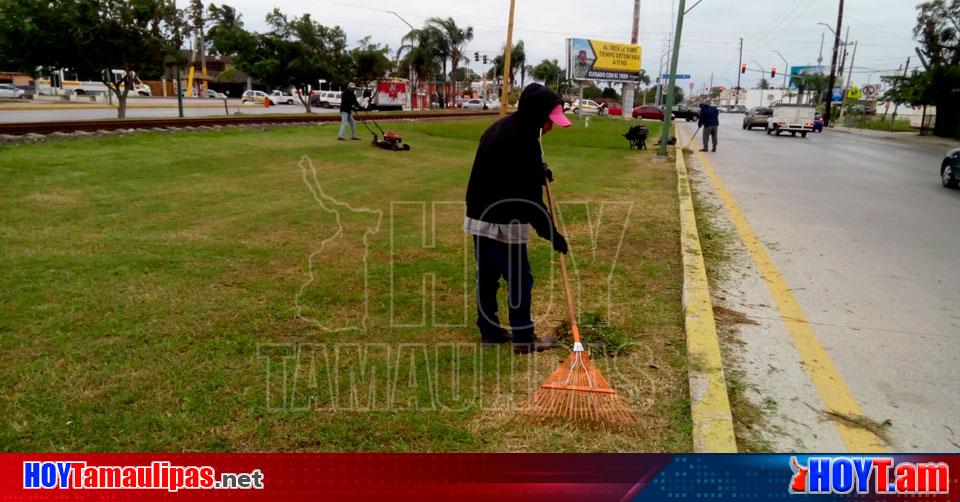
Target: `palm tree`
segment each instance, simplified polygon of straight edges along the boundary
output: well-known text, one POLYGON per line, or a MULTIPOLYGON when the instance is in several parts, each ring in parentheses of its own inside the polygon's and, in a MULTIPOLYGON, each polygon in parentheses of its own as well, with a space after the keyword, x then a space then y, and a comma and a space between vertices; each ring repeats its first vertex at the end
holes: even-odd
POLYGON ((402 38, 400 47, 397 53, 397 59, 401 61, 401 56, 405 51, 400 67, 411 67, 416 74, 416 81, 413 75, 408 76, 411 80, 412 89, 418 89, 421 83, 435 79, 438 68, 438 62, 442 54, 446 54, 445 38, 442 32, 435 27, 425 26, 424 28, 412 30, 402 38))
POLYGON ((443 33, 445 40, 445 44, 446 54, 443 65, 445 79, 448 75, 452 84, 452 94, 457 96, 456 81, 453 77, 456 73, 460 62, 463 58, 465 49, 468 42, 472 40, 474 35, 472 27, 460 28, 451 16, 446 19, 435 17, 427 19, 427 24, 434 27, 443 33), (447 75, 446 68, 446 57, 450 58, 451 66, 451 72, 447 75))
MULTIPOLYGON (((525 58, 524 44, 521 39, 513 48, 511 55, 510 81, 515 82, 516 69, 522 69, 526 61, 525 58)), ((504 55, 497 55, 493 61, 493 67, 488 73, 492 79, 502 79, 504 71, 504 55)))

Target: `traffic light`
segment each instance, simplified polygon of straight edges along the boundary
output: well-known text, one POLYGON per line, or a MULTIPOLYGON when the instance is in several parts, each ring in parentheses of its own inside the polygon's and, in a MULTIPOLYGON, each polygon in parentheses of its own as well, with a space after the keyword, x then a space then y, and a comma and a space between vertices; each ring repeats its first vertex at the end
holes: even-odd
POLYGON ((483 63, 484 65, 488 64, 488 59, 487 55, 483 55, 483 63))
POLYGON ((477 52, 474 53, 475 58, 475 62, 479 62, 479 53, 477 52))
POLYGON ((741 74, 745 74, 747 70, 747 64, 741 64, 741 74))
POLYGON ((775 79, 777 70, 776 67, 772 67, 771 70, 770 77, 775 79))

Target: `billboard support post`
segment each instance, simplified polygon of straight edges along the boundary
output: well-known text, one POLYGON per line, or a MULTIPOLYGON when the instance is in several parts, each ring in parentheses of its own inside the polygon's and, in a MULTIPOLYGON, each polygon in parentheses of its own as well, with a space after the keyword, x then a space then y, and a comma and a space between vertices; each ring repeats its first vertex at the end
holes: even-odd
POLYGON ((676 77, 684 13, 685 9, 685 0, 679 0, 678 13, 676 24, 676 29, 667 93, 662 130, 661 131, 661 141, 656 154, 663 156, 667 155, 667 146, 670 136, 672 112, 675 102, 676 77))
POLYGON ((582 81, 579 81, 579 97, 577 105, 578 116, 581 121, 583 120, 583 85, 582 81))

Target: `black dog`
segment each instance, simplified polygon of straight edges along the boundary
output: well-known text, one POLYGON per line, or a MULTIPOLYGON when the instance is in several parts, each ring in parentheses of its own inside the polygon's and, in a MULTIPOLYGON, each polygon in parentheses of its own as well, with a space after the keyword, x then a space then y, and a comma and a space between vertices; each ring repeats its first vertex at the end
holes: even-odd
POLYGON ((631 128, 623 135, 628 141, 630 150, 636 148, 640 150, 647 150, 646 139, 650 131, 643 125, 629 127, 631 128))

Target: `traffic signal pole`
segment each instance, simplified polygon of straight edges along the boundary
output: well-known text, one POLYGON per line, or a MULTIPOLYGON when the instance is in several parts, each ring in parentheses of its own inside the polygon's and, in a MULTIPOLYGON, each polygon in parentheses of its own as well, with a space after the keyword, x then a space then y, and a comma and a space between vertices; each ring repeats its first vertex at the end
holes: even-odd
POLYGON ((667 146, 671 133, 671 128, 672 110, 675 103, 676 77, 678 69, 678 61, 683 21, 685 10, 685 0, 679 0, 678 13, 669 75, 667 95, 664 111, 664 117, 660 143, 657 154, 664 157, 667 153, 667 146))
POLYGON ((743 68, 742 58, 743 48, 743 39, 742 36, 739 40, 739 66, 738 66, 741 70, 738 74, 737 85, 735 91, 735 106, 739 104, 739 97, 741 81, 741 76, 743 72, 742 68, 743 68))

